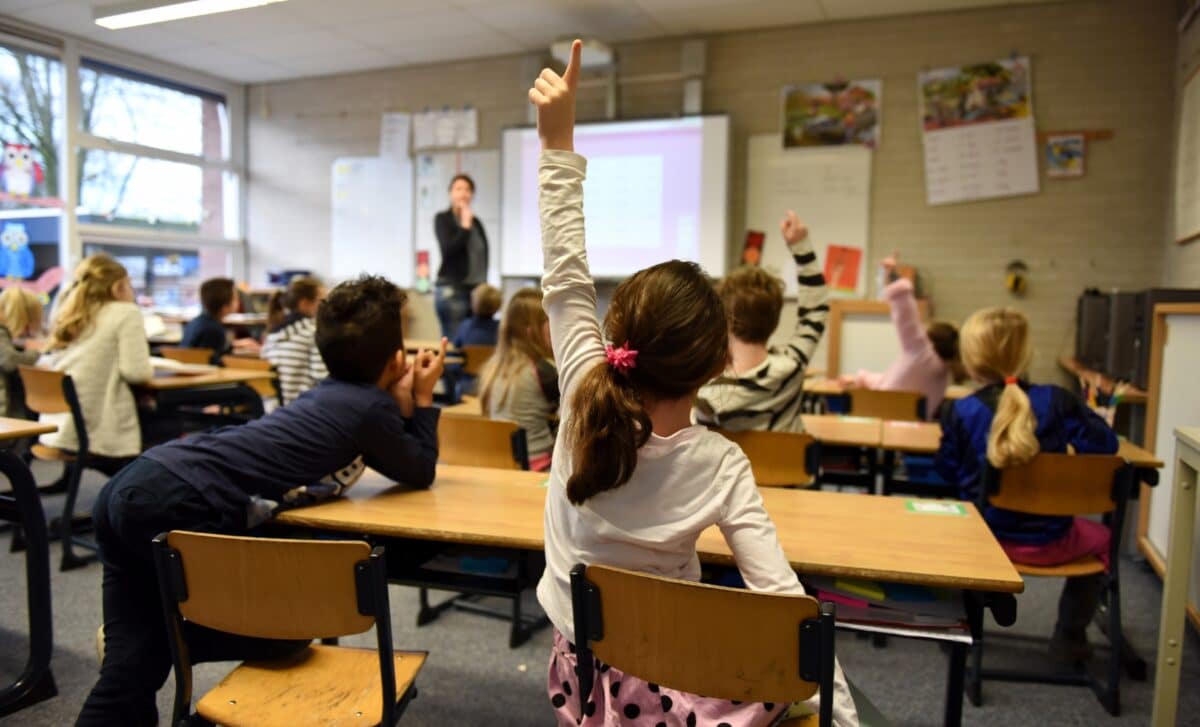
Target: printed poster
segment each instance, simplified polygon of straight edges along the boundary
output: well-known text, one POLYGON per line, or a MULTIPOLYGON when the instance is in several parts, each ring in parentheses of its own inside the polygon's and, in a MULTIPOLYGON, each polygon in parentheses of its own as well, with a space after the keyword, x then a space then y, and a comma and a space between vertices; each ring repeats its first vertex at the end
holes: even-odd
POLYGON ((783 88, 783 144, 784 148, 811 146, 834 146, 846 144, 861 144, 872 148, 878 144, 881 118, 881 96, 882 82, 878 79, 792 85, 783 88))

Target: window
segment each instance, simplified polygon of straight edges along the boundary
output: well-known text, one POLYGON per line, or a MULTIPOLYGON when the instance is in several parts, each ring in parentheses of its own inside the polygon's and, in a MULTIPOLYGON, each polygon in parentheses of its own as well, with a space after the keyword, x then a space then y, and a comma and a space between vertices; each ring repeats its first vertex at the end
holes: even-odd
POLYGON ((213 277, 232 277, 234 273, 234 256, 237 251, 233 248, 214 246, 199 246, 192 248, 158 247, 150 245, 132 245, 121 243, 92 242, 85 245, 83 252, 85 256, 103 252, 111 255, 126 268, 130 276, 138 302, 159 310, 193 315, 199 311, 198 288, 203 280, 213 277))
POLYGON ((3 165, 0 169, 0 241, 5 245, 0 260, 0 278, 33 279, 59 264, 60 219, 62 214, 60 192, 64 108, 62 96, 62 65, 60 60, 19 48, 0 45, 0 144, 3 150, 3 165))
POLYGON ((212 239, 235 239, 239 236, 238 177, 229 164, 231 139, 228 109, 224 96, 87 59, 80 62, 79 81, 81 94, 79 167, 81 172, 78 211, 81 222, 193 234, 212 239))

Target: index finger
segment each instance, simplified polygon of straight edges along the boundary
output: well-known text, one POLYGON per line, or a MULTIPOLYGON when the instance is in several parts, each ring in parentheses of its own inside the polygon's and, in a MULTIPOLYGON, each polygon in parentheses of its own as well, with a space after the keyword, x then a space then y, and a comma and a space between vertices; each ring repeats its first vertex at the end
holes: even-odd
POLYGON ((572 44, 570 60, 562 76, 563 81, 567 84, 568 88, 573 90, 577 85, 577 81, 581 64, 581 50, 582 44, 580 40, 576 39, 572 44))
POLYGON ((440 350, 437 357, 439 362, 444 362, 446 356, 448 344, 448 339, 443 336, 440 342, 440 350))

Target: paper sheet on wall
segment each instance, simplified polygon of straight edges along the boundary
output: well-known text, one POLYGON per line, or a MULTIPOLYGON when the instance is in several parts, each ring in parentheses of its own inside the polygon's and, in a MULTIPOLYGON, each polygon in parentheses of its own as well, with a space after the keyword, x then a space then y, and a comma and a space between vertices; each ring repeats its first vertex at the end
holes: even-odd
POLYGON ((411 285, 413 264, 412 243, 412 205, 398 202, 412 199, 412 167, 410 161, 379 157, 342 157, 332 163, 331 198, 331 241, 332 275, 335 281, 350 278, 365 272, 382 275, 403 286, 411 285))
POLYGON ((837 287, 831 286, 833 294, 862 297, 866 293, 865 270, 868 245, 870 187, 872 151, 860 145, 783 150, 778 133, 752 136, 749 141, 746 229, 766 232, 762 267, 784 279, 788 295, 795 295, 797 285, 792 259, 779 231, 779 221, 788 210, 794 210, 807 226, 823 270, 831 250, 836 257, 837 287))
POLYGON ((459 112, 457 120, 458 124, 456 138, 456 146, 461 148, 466 147, 472 147, 478 145, 478 113, 476 109, 468 107, 459 112))
POLYGON ((398 161, 407 161, 410 155, 409 148, 409 139, 412 122, 412 117, 406 113, 387 112, 382 114, 379 153, 382 158, 398 161))
POLYGON ((422 153, 415 156, 415 198, 413 224, 414 250, 430 252, 430 269, 435 280, 440 263, 440 251, 434 229, 434 217, 449 206, 448 187, 455 173, 464 173, 471 176, 476 185, 476 192, 472 204, 472 212, 482 223, 489 239, 488 280, 494 284, 499 284, 500 216, 500 155, 498 150, 422 153))
POLYGON ((927 203, 934 205, 1039 192, 1038 153, 1031 96, 1030 66, 1028 57, 1018 57, 1001 61, 925 71, 918 75, 918 91, 923 132, 927 203))
POLYGON ((1197 68, 1183 86, 1181 94, 1180 125, 1178 132, 1178 142, 1176 154, 1175 218, 1175 238, 1179 241, 1196 240, 1200 235, 1200 68, 1197 68))
POLYGON ((413 120, 413 150, 421 150, 431 148, 435 146, 435 134, 434 130, 436 118, 432 112, 428 111, 424 111, 414 115, 413 120))

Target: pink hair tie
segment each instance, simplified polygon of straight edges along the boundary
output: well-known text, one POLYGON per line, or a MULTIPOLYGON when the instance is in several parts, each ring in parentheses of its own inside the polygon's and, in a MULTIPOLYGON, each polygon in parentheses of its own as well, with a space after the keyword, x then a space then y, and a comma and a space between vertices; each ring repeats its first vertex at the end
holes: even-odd
POLYGON ((611 344, 606 344, 605 349, 606 357, 609 365, 620 373, 625 374, 630 370, 636 368, 636 362, 638 351, 630 349, 627 342, 618 348, 614 348, 611 344))

